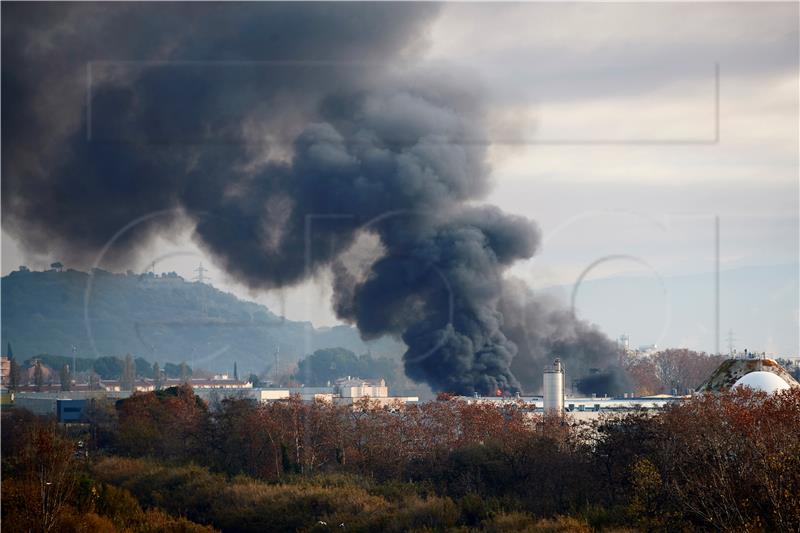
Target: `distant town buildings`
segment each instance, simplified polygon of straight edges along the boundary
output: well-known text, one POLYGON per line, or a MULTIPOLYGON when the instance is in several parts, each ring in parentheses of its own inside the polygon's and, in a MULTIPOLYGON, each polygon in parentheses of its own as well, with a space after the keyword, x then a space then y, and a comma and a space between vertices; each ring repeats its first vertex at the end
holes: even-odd
MULTIPOLYGON (((167 378, 162 375, 159 379, 138 378, 133 381, 92 379, 87 383, 72 383, 70 390, 64 390, 50 379, 37 383, 30 374, 26 382, 11 392, 6 386, 10 371, 10 360, 2 357, 2 407, 7 408, 13 405, 41 415, 54 415, 61 422, 84 422, 87 407, 95 400, 124 399, 135 393, 144 393, 188 383, 200 398, 210 403, 229 398, 240 398, 260 402, 286 401, 293 398, 306 402, 319 402, 360 408, 367 404, 373 407, 391 407, 420 401, 418 397, 392 396, 384 379, 364 379, 353 376, 343 377, 323 387, 303 386, 283 388, 269 387, 254 387, 252 383, 223 373, 208 377, 167 378)), ((689 396, 665 395, 636 396, 627 394, 617 397, 572 397, 567 395, 561 361, 557 359, 543 370, 543 395, 507 397, 462 396, 455 399, 469 403, 483 403, 500 407, 513 404, 531 414, 569 415, 574 420, 590 420, 600 416, 635 411, 659 410, 671 402, 681 401, 689 396)), ((780 362, 751 352, 743 352, 722 363, 696 391, 713 393, 744 386, 771 393, 800 385, 780 362)))
POLYGON ((219 374, 211 378, 167 379, 136 379, 133 383, 133 390, 125 390, 122 380, 100 380, 91 385, 87 383, 73 384, 71 391, 62 391, 58 384, 20 386, 15 393, 4 400, 4 407, 12 405, 29 410, 40 415, 55 415, 59 422, 79 422, 84 420, 87 407, 93 400, 114 399, 124 399, 135 393, 142 393, 187 384, 191 385, 196 395, 210 403, 229 398, 241 398, 259 402, 285 401, 295 397, 307 402, 319 401, 354 406, 365 400, 373 406, 385 407, 405 403, 418 402, 418 397, 390 396, 384 379, 367 380, 350 376, 339 380, 331 387, 255 388, 250 382, 233 379, 227 374, 219 374))
POLYGON ((11 368, 11 362, 9 358, 3 355, 0 359, 0 382, 3 386, 7 386, 9 382, 10 378, 11 368))
POLYGON ((377 398, 383 398, 388 397, 388 391, 385 381, 381 379, 377 381, 373 381, 356 378, 350 376, 337 380, 335 384, 335 388, 341 398, 360 398, 364 397, 377 398))
POLYGON ((659 349, 658 345, 654 343, 641 345, 637 348, 632 348, 630 344, 630 339, 628 335, 624 334, 617 338, 617 347, 621 355, 636 357, 639 356, 650 356, 656 354, 659 349))

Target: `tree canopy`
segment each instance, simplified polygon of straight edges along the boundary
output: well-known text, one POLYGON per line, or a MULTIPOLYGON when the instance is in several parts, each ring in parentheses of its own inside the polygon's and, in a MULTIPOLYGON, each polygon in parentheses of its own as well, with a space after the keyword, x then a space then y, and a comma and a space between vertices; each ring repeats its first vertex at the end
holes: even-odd
POLYGON ((397 375, 400 370, 396 361, 388 358, 374 358, 369 354, 358 356, 353 352, 344 348, 338 347, 317 350, 310 355, 300 361, 294 379, 309 386, 323 386, 340 378, 348 376, 355 376, 363 378, 383 378, 391 382, 397 375))

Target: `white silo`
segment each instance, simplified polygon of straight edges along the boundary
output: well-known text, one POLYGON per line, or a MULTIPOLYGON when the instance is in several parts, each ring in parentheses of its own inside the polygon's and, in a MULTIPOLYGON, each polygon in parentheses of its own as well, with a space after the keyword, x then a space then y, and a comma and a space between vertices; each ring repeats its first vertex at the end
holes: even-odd
POLYGON ((543 380, 543 409, 546 414, 562 414, 564 410, 564 394, 565 390, 564 383, 564 373, 560 359, 556 358, 552 365, 545 366, 543 380))

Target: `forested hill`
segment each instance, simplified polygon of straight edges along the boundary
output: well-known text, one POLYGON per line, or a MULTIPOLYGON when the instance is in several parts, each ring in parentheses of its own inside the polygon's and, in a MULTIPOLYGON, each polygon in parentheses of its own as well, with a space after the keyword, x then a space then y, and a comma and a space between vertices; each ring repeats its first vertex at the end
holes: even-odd
MULTIPOLYGON (((20 270, 2 278, 2 347, 11 342, 15 357, 25 358, 40 354, 71 355, 74 344, 80 357, 130 354, 164 362, 194 362, 195 367, 213 370, 229 370, 235 360, 241 370, 260 372, 274 364, 276 347, 280 352, 279 366, 287 369, 302 356, 318 348, 341 347, 363 354, 368 348, 354 328, 344 326, 314 330, 310 323, 289 321, 277 316, 264 306, 242 300, 202 283, 188 282, 174 274, 161 275, 117 274, 96 270, 92 280, 87 305, 85 299, 90 277, 87 273, 73 270, 40 272, 20 270)), ((397 342, 387 339, 370 343, 371 352, 382 355, 395 355, 403 350, 397 342)))

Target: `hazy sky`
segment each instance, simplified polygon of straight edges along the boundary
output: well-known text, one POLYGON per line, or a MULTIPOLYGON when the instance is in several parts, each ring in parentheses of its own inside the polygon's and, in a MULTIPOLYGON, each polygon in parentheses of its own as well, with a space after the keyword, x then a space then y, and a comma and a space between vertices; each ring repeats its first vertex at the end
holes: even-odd
MULTIPOLYGON (((798 66, 798 3, 624 4, 471 4, 446 4, 428 31, 421 62, 454 64, 463 68, 486 93, 493 125, 492 170, 495 187, 487 200, 503 209, 535 219, 543 231, 544 247, 533 259, 513 269, 534 287, 572 284, 583 270, 603 257, 624 255, 636 258, 605 261, 589 277, 605 277, 628 273, 665 276, 710 272, 714 264, 714 216, 721 220, 721 269, 797 262, 799 241, 798 66)), ((156 271, 175 271, 190 279, 199 261, 209 268, 215 286, 264 303, 292 319, 308 319, 321 326, 337 323, 329 306, 330 292, 325 276, 296 288, 255 294, 230 279, 185 235, 172 241, 158 240, 132 269, 141 270, 156 260, 156 271)), ((26 257, 13 238, 3 231, 2 272, 6 274, 22 264, 41 269, 56 257, 26 257)))

